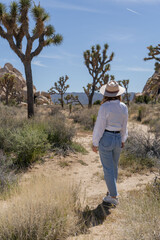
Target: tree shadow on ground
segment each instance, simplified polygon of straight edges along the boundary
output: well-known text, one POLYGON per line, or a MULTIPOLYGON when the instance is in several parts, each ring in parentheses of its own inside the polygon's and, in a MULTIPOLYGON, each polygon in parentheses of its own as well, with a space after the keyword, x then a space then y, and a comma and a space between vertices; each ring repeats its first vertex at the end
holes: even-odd
POLYGON ((91 227, 97 226, 101 224, 105 221, 106 217, 111 214, 110 209, 114 207, 111 205, 107 205, 102 203, 98 205, 95 209, 90 209, 87 205, 86 207, 82 213, 82 216, 84 223, 88 228, 91 227))

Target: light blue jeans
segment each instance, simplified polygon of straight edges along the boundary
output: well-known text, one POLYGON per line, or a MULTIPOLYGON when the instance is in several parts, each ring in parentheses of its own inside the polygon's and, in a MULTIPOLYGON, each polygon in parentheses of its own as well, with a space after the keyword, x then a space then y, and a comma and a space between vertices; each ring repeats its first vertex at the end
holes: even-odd
POLYGON ((101 161, 103 168, 104 174, 104 178, 109 192, 111 196, 115 197, 118 196, 117 188, 116 184, 118 176, 118 164, 121 151, 121 134, 119 133, 104 132, 104 133, 99 143, 99 152, 101 161))

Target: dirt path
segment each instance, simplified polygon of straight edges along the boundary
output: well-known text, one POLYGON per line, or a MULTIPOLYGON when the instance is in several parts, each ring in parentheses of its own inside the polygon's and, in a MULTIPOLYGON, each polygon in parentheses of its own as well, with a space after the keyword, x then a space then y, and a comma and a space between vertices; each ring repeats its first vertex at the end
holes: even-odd
MULTIPOLYGON (((88 205, 90 209, 96 209, 98 205, 102 202, 102 199, 106 192, 107 191, 105 183, 103 179, 103 172, 100 161, 99 155, 91 151, 92 135, 84 132, 79 132, 76 137, 74 141, 81 143, 85 147, 88 152, 86 155, 80 154, 72 154, 66 157, 67 158, 53 156, 52 154, 47 157, 44 164, 40 165, 38 164, 32 169, 28 172, 24 174, 23 179, 23 183, 27 181, 31 176, 36 175, 53 175, 56 177, 69 179, 70 182, 74 182, 80 186, 80 197, 81 203, 83 208, 88 205)), ((97 226, 90 228, 90 233, 86 235, 81 235, 76 237, 72 237, 67 240, 79 240, 83 239, 88 240, 97 240, 101 239, 106 240, 119 240, 117 232, 121 225, 121 219, 119 219, 120 212, 119 208, 111 210, 103 224, 96 224, 97 226), (117 231, 114 231, 115 227, 117 231)), ((144 174, 135 174, 127 177, 127 176, 122 175, 118 184, 118 189, 120 196, 124 197, 127 193, 129 191, 137 190, 141 189, 154 179, 154 174, 149 172, 144 174)), ((122 171, 120 170, 120 176, 122 171)))

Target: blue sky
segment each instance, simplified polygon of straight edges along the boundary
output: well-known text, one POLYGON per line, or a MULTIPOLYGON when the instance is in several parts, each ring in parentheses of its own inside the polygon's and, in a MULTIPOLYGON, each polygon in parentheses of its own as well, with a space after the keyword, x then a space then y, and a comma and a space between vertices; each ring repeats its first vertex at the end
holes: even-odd
MULTIPOLYGON (((59 46, 54 46, 46 47, 38 57, 34 58, 32 62, 33 78, 34 84, 39 91, 47 91, 61 76, 68 75, 69 77, 68 83, 70 86, 69 91, 83 92, 83 87, 93 80, 84 64, 83 53, 85 50, 90 49, 92 45, 99 44, 103 47, 105 43, 109 44, 108 54, 115 53, 115 57, 111 63, 111 70, 107 73, 115 75, 115 80, 130 79, 129 91, 141 92, 147 80, 154 73, 154 61, 148 61, 146 62, 142 59, 147 56, 148 51, 147 46, 151 45, 156 46, 160 41, 159 23, 160 7, 160 0, 62 0, 40 0, 41 6, 45 8, 50 15, 49 23, 54 25, 56 32, 62 34, 64 38, 63 43, 59 46)), ((24 74, 23 66, 16 54, 9 48, 8 42, 0 38, 0 65, 2 68, 7 61, 11 63, 24 74)), ((0 0, 3 3, 9 4, 10 0, 0 0)), ((40 1, 34 0, 37 4, 40 1)))

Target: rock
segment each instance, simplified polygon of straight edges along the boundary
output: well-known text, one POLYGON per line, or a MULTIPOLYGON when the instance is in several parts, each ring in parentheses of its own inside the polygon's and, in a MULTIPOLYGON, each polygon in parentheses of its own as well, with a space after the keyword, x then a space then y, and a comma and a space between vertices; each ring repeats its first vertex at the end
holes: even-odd
POLYGON ((155 72, 152 76, 152 77, 149 78, 143 89, 142 93, 143 95, 147 95, 151 97, 154 96, 152 97, 157 97, 160 93, 160 69, 156 71, 155 72))
POLYGON ((36 104, 39 105, 47 104, 48 106, 50 103, 50 102, 46 97, 41 95, 42 96, 38 96, 36 99, 36 104))
MULTIPOLYGON (((18 93, 21 98, 23 102, 18 106, 27 106, 27 87, 26 82, 22 75, 20 71, 19 71, 15 68, 14 68, 12 64, 8 63, 6 63, 2 69, 0 66, 0 77, 2 77, 5 73, 9 73, 14 75, 16 79, 16 88, 18 91, 18 93)), ((35 102, 39 105, 52 105, 53 103, 50 95, 48 92, 42 91, 41 94, 39 90, 37 93, 35 85, 34 87, 33 85, 33 90, 35 102)), ((0 90, 0 100, 4 100, 4 95, 0 90)))
MULTIPOLYGON (((18 91, 19 96, 20 95, 22 94, 23 101, 26 101, 27 103, 27 89, 26 82, 21 73, 15 68, 14 68, 12 64, 8 63, 6 63, 3 68, 0 68, 0 77, 2 77, 5 73, 9 73, 14 75, 16 80, 16 82, 15 86, 18 91)), ((36 91, 36 89, 34 85, 33 90, 35 93, 36 91)))
POLYGON ((24 102, 20 102, 22 103, 18 104, 19 107, 27 107, 28 104, 24 102))
POLYGON ((12 71, 13 73, 13 65, 9 63, 6 63, 4 66, 4 68, 8 71, 12 71))
POLYGON ((40 91, 36 92, 35 92, 34 96, 37 97, 39 97, 41 95, 40 91))
POLYGON ((43 96, 49 99, 51 99, 51 95, 47 92, 42 91, 41 94, 43 96))

